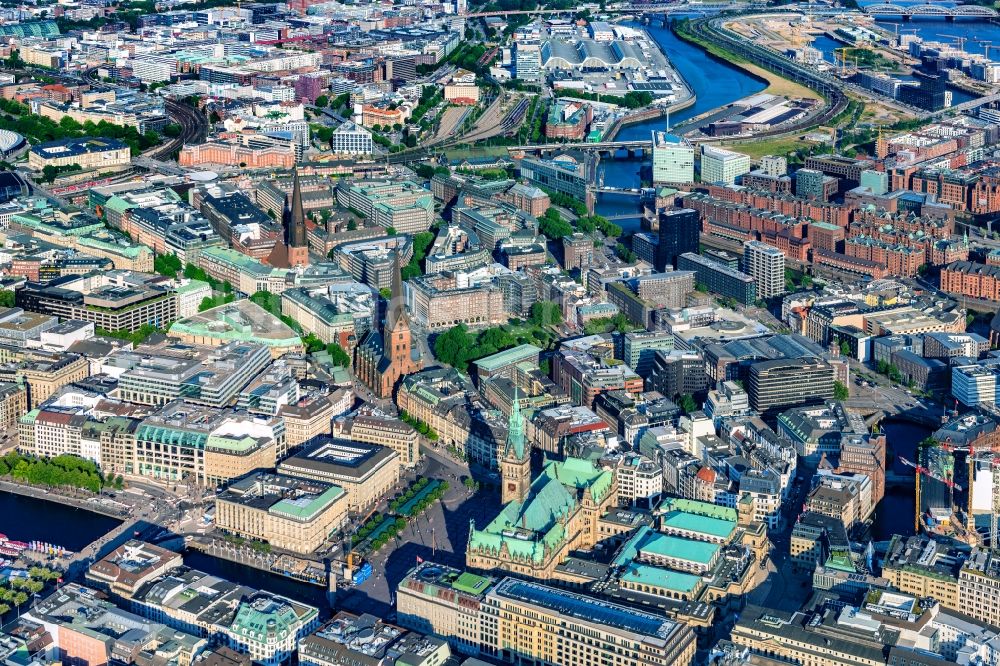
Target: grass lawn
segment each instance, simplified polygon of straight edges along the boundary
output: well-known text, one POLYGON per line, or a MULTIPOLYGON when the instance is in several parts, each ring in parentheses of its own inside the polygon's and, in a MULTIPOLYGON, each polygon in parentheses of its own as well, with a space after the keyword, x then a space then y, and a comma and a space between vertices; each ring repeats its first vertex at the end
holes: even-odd
POLYGON ((755 160, 767 155, 781 155, 814 145, 814 143, 806 140, 794 137, 785 137, 766 141, 741 144, 728 145, 725 147, 748 155, 755 160))
POLYGON ((820 99, 820 96, 814 91, 802 85, 779 76, 770 71, 753 64, 743 62, 736 65, 757 76, 766 80, 769 85, 763 92, 779 96, 814 99, 820 99))

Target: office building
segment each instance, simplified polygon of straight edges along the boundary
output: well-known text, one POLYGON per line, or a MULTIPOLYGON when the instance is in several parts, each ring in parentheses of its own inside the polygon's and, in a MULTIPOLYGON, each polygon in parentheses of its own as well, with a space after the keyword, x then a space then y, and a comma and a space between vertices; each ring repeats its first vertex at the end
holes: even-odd
POLYGON ((659 224, 656 268, 660 271, 667 270, 667 266, 677 268, 678 257, 685 252, 698 253, 701 224, 701 217, 697 211, 685 208, 664 211, 659 214, 659 224))
POLYGON ((537 583, 508 578, 499 581, 430 563, 420 564, 404 578, 398 589, 399 622, 402 626, 443 636, 462 654, 481 655, 506 663, 546 663, 564 666, 591 666, 599 662, 619 666, 688 666, 693 660, 696 647, 694 631, 683 623, 672 620, 654 610, 642 610, 537 583))
POLYGON ((838 178, 828 176, 821 171, 813 169, 801 168, 795 172, 795 193, 797 197, 821 201, 827 201, 838 192, 838 178))
POLYGON ((452 662, 450 649, 447 643, 438 638, 413 633, 383 621, 367 613, 360 616, 341 611, 328 623, 315 632, 301 639, 298 645, 298 663, 302 666, 441 666, 452 662))
POLYGON ((701 182, 714 184, 718 183, 729 184, 735 184, 740 177, 750 172, 750 157, 744 154, 712 146, 706 144, 702 146, 700 174, 701 182))
POLYGON ((749 275, 712 260, 707 257, 691 252, 686 252, 678 258, 678 270, 694 271, 696 275, 696 281, 713 293, 732 298, 742 305, 749 306, 755 303, 757 299, 757 286, 754 280, 749 275))
POLYGON ((887 172, 871 169, 860 172, 860 186, 871 191, 872 194, 880 196, 886 194, 889 188, 889 176, 887 172))
POLYGON ((757 298, 764 300, 777 296, 785 292, 785 256, 781 250, 760 241, 744 241, 743 271, 753 279, 757 286, 757 298))
POLYGON ((398 419, 375 414, 359 413, 352 417, 338 419, 334 424, 334 435, 350 441, 366 443, 389 448, 395 451, 399 456, 400 465, 410 468, 414 467, 420 459, 419 441, 421 437, 414 427, 398 419))
POLYGON ((272 469, 286 450, 283 422, 279 418, 249 417, 239 412, 191 405, 176 400, 143 420, 135 432, 135 458, 132 473, 166 483, 192 483, 202 486, 214 487, 259 470, 272 469))
POLYGON ((622 359, 641 377, 648 377, 653 365, 657 351, 664 351, 668 352, 674 350, 674 339, 673 334, 667 331, 656 331, 652 332, 645 331, 641 332, 629 332, 622 335, 622 359))
POLYGON ((685 139, 662 131, 652 131, 652 140, 653 180, 654 186, 664 183, 672 184, 677 183, 694 183, 694 161, 695 153, 693 145, 685 139))
MULTIPOLYGON (((88 664, 94 666, 120 663, 144 666, 173 662, 179 666, 193 664, 207 646, 207 635, 197 631, 186 631, 171 627, 164 623, 149 620, 124 610, 101 598, 95 590, 73 583, 61 586, 46 598, 36 602, 6 628, 13 634, 30 637, 29 643, 18 652, 24 655, 31 654, 30 663, 88 664)), ((15 658, 7 658, 8 663, 16 663, 15 658)), ((11 639, 5 634, 4 643, 11 639)))
POLYGON ((131 154, 129 146, 123 142, 114 139, 102 138, 80 138, 59 140, 36 145, 31 148, 28 155, 28 164, 31 169, 41 172, 46 166, 61 167, 77 165, 86 170, 95 169, 116 170, 131 164, 131 154))
POLYGON ((784 156, 767 155, 761 157, 759 167, 761 172, 767 176, 776 178, 786 175, 788 170, 787 158, 784 156))
POLYGON ((329 537, 346 523, 348 512, 348 499, 343 488, 329 483, 264 472, 260 472, 234 482, 216 497, 215 525, 220 529, 237 537, 265 542, 280 549, 302 554, 312 553, 325 543, 329 537))
POLYGON ((590 236, 579 232, 564 237, 562 240, 563 246, 563 268, 568 271, 577 270, 584 270, 593 262, 594 252, 594 240, 590 236))
POLYGON ((372 155, 374 144, 371 131, 358 125, 352 121, 346 121, 333 131, 331 138, 331 152, 338 155, 372 155))
POLYGON ((127 599, 137 592, 141 587, 183 564, 183 558, 181 554, 152 544, 134 539, 130 539, 90 566, 86 574, 87 583, 92 587, 107 593, 114 599, 127 599))
POLYGON ((819 359, 808 358, 784 359, 758 362, 751 365, 749 376, 749 394, 751 407, 756 411, 763 413, 769 413, 798 405, 817 403, 833 398, 835 369, 819 359))
POLYGON ((212 637, 214 641, 243 655, 262 666, 277 666, 292 662, 299 640, 320 626, 318 608, 269 592, 242 585, 183 566, 144 586, 128 599, 129 606, 136 612, 146 617, 163 623, 174 629, 212 637))
POLYGON ((278 467, 278 474, 316 480, 342 487, 347 495, 348 510, 355 513, 364 513, 389 493, 400 479, 400 457, 392 448, 333 438, 329 436, 321 435, 306 443, 300 452, 282 461, 278 467))
POLYGON ((536 42, 519 42, 516 43, 514 50, 514 78, 527 82, 536 82, 541 80, 541 46, 536 42))
POLYGON ((119 353, 109 362, 119 374, 119 389, 122 400, 148 405, 164 405, 177 399, 218 408, 233 404, 242 389, 272 361, 268 346, 233 341, 220 347, 211 347, 165 342, 157 346, 144 345, 134 351, 119 353))

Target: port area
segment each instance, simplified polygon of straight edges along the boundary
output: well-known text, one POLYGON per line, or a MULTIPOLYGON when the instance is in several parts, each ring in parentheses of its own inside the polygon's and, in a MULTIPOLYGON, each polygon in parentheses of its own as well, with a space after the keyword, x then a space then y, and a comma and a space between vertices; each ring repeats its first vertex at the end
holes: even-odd
POLYGON ((546 84, 552 102, 548 106, 547 135, 549 139, 587 140, 592 141, 611 140, 622 125, 641 121, 687 107, 695 101, 693 90, 673 66, 659 44, 643 26, 615 23, 595 23, 587 30, 567 21, 549 21, 537 25, 542 61, 548 74, 546 84), (573 115, 579 113, 582 101, 586 101, 589 113, 593 114, 588 135, 580 137, 573 115))
POLYGON ((1000 91, 1000 68, 985 55, 965 50, 965 38, 948 35, 929 35, 905 22, 876 22, 875 18, 861 11, 829 15, 788 12, 743 17, 725 24, 727 28, 755 42, 783 53, 793 60, 831 74, 872 93, 890 108, 895 107, 896 120, 905 118, 907 109, 893 103, 900 100, 899 87, 916 85, 915 72, 920 70, 923 58, 947 64, 947 85, 954 95, 956 104, 968 98, 993 95, 1000 91), (933 36, 943 40, 928 39, 933 36))

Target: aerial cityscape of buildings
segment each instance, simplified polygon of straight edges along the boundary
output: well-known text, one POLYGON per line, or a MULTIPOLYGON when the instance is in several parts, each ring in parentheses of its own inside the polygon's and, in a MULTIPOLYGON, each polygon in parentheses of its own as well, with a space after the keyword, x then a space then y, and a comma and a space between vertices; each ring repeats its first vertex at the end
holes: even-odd
POLYGON ((1000 65, 990 57, 1000 36, 996 3, 742 2, 391 1, 11 0, 0 7, 0 658, 8 666, 475 666, 502 664, 541 666, 996 666, 1000 659, 1000 65))

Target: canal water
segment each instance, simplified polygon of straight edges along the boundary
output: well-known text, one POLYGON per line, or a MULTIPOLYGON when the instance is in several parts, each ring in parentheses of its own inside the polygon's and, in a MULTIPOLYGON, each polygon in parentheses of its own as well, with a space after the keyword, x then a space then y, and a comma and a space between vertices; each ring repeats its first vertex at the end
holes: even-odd
MULTIPOLYGON (((916 512, 915 482, 907 485, 891 485, 876 510, 876 518, 873 530, 873 535, 876 541, 886 541, 894 534, 910 535, 914 533, 914 520, 916 512)), ((933 429, 921 424, 900 419, 886 419, 880 424, 887 437, 887 470, 891 473, 913 477, 913 470, 898 461, 901 456, 912 461, 916 460, 917 444, 931 434, 933 429)))
POLYGON ((328 607, 324 587, 304 583, 245 565, 214 557, 199 551, 189 549, 184 552, 184 565, 240 584, 259 589, 263 589, 319 608, 322 614, 326 615, 328 607))
POLYGON ((10 539, 25 542, 36 540, 51 543, 73 551, 78 551, 99 537, 121 524, 120 520, 55 502, 29 497, 7 492, 0 492, 0 531, 10 539))

